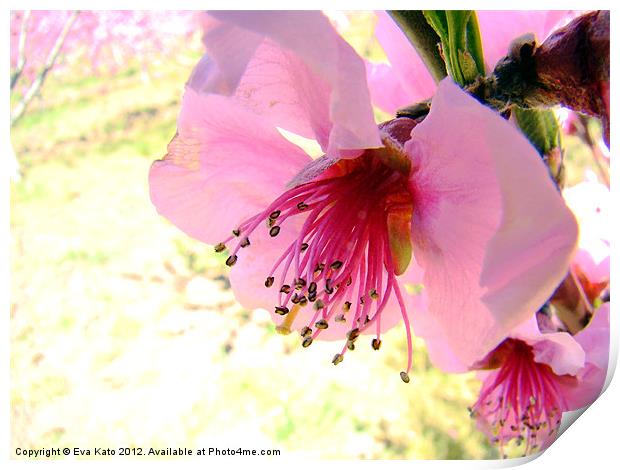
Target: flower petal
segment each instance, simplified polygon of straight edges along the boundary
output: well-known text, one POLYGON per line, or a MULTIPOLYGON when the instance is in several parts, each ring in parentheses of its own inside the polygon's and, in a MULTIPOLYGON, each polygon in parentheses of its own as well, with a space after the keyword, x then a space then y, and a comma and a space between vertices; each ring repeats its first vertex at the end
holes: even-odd
POLYGON ((537 340, 531 342, 533 348, 535 360, 540 363, 544 363, 550 366, 557 375, 576 375, 583 367, 585 363, 585 352, 578 342, 569 334, 565 332, 560 332, 556 333, 548 333, 543 335, 537 340))
POLYGON ((540 44, 553 30, 561 26, 572 17, 570 10, 508 11, 492 11, 478 10, 477 14, 482 40, 486 65, 489 70, 493 69, 498 60, 507 55, 512 41, 520 36, 529 33, 533 33, 540 44))
MULTIPOLYGON (((281 11, 275 12, 260 11, 248 12, 212 12, 211 15, 231 26, 243 28, 250 35, 264 38, 242 76, 237 77, 239 84, 238 94, 248 107, 273 120, 274 124, 309 137, 311 130, 328 155, 339 156, 342 150, 381 147, 378 130, 375 124, 366 81, 364 62, 338 34, 325 16, 318 12, 281 11)), ((233 57, 238 57, 233 46, 233 57)), ((218 63, 226 62, 224 56, 218 63)))
POLYGON ((610 327, 610 304, 608 301, 597 309, 590 324, 583 330, 574 337, 581 345, 585 351, 587 356, 586 361, 605 371, 607 370, 609 361, 610 337, 609 329, 610 327))
POLYGON ((394 116, 398 109, 411 103, 416 100, 411 100, 410 95, 404 88, 391 65, 383 63, 378 63, 366 62, 367 75, 367 79, 373 105, 394 116))
POLYGON ((586 366, 577 374, 578 382, 577 387, 563 386, 562 391, 571 409, 578 409, 589 405, 596 400, 602 391, 608 371, 610 340, 609 326, 610 304, 605 302, 596 312, 590 325, 576 335, 575 340, 584 348, 586 355, 586 366))
POLYGON ((515 326, 524 321, 545 302, 565 274, 576 237, 576 226, 573 218, 555 189, 537 152, 521 134, 497 114, 479 103, 447 79, 440 84, 428 117, 412 130, 412 138, 405 146, 414 161, 411 188, 416 206, 413 225, 414 255, 426 273, 424 281, 429 297, 429 309, 436 318, 455 354, 466 364, 472 364, 494 348, 515 326))
MULTIPOLYGON (((427 99, 432 96, 436 88, 436 84, 420 57, 399 28, 386 11, 377 12, 378 19, 375 31, 376 37, 384 50, 390 62, 390 69, 381 70, 382 74, 371 75, 369 85, 373 97, 385 95, 383 82, 388 70, 394 74, 400 87, 392 86, 391 91, 392 96, 390 101, 377 101, 377 105, 387 112, 393 113, 399 107, 403 107, 427 99), (392 106, 386 108, 387 104, 396 103, 396 107, 392 106), (400 97, 396 94, 400 92, 400 97)), ((389 79, 388 84, 394 81, 389 79)))
POLYGON ((432 363, 446 372, 455 373, 465 372, 470 369, 455 352, 450 343, 438 318, 429 311, 429 300, 428 291, 424 285, 424 271, 413 259, 407 270, 399 279, 405 286, 406 296, 406 302, 413 331, 416 336, 422 338, 425 342, 428 354, 432 363))
POLYGON ((154 162, 149 175, 151 198, 158 212, 191 236, 207 243, 215 244, 225 239, 240 222, 263 209, 283 190, 290 179, 311 160, 301 149, 287 141, 270 125, 225 97, 214 95, 202 95, 189 88, 185 92, 178 121, 177 135, 169 145, 168 154, 161 160, 154 162))
POLYGON ((188 86, 196 91, 206 94, 213 93, 228 95, 232 95, 235 91, 250 59, 263 39, 261 35, 253 33, 234 25, 221 22, 206 13, 200 16, 203 29, 203 41, 207 52, 201 59, 193 71, 188 82, 188 86))

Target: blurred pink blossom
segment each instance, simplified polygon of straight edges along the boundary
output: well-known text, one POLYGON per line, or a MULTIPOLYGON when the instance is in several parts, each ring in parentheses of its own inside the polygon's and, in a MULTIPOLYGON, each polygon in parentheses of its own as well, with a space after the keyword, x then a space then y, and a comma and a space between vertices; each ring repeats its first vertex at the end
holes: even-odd
MULTIPOLYGON (((208 53, 195 68, 184 94, 177 132, 164 159, 154 163, 150 173, 151 198, 158 211, 191 236, 224 250, 228 244, 232 286, 239 301, 248 308, 276 306, 272 313, 280 331, 300 330, 306 347, 316 338, 348 339, 333 361, 338 363, 360 334, 375 332, 374 347, 380 346, 380 333, 404 319, 409 337, 409 320, 420 312, 410 312, 410 298, 403 295, 400 284, 423 280, 434 327, 465 363, 473 363, 505 338, 506 334, 545 302, 565 274, 576 239, 576 223, 554 187, 535 149, 507 122, 446 79, 438 87, 430 113, 421 123, 405 118, 375 125, 367 87, 364 62, 319 12, 215 12, 204 37, 208 53), (278 127, 318 142, 325 155, 316 161, 281 135, 278 127), (409 262, 412 244, 415 259, 409 262)), ((412 364, 410 340, 407 372, 412 364)))
MULTIPOLYGON (((186 43, 186 39, 199 29, 195 11, 98 11, 82 10, 79 14, 68 35, 63 46, 64 62, 55 66, 60 68, 69 63, 87 67, 88 72, 107 70, 113 72, 133 59, 137 59, 146 68, 149 61, 175 53, 179 44, 186 43)), ((26 60, 23 75, 30 83, 40 71, 57 38, 71 14, 71 11, 59 11, 35 10, 30 12, 27 19, 24 55, 26 60)), ((10 58, 11 68, 15 68, 19 60, 19 40, 25 11, 15 11, 11 13, 10 32, 10 58)))
POLYGON ((591 284, 608 284, 610 275, 610 248, 609 223, 611 215, 610 206, 610 190, 604 185, 594 181, 587 181, 564 190, 563 195, 567 204, 576 217, 579 224, 579 235, 578 250, 572 262, 573 267, 591 284))

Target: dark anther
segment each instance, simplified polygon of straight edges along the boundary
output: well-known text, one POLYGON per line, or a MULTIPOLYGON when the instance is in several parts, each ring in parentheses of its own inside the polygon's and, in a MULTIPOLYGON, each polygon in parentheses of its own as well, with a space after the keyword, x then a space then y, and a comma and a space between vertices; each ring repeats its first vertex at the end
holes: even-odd
POLYGON ((302 243, 300 250, 302 252, 306 250, 307 250, 308 246, 309 246, 308 243, 302 243))
POLYGON ((297 206, 298 210, 303 211, 307 209, 308 207, 307 203, 301 202, 297 204, 297 206))
POLYGON ((236 263, 237 259, 237 255, 233 255, 228 257, 225 263, 227 266, 231 267, 236 263))
POLYGON ((360 297, 360 304, 363 305, 364 303, 364 296, 360 297))
POLYGON ((222 243, 218 243, 214 248, 215 252, 219 253, 224 251, 226 248, 226 246, 222 243))
POLYGON ((327 279, 325 282, 325 292, 328 294, 332 294, 334 291, 333 287, 331 284, 332 280, 331 279, 327 279))
POLYGON ((243 248, 244 248, 250 245, 250 241, 248 237, 246 237, 240 242, 240 246, 243 248))
POLYGON ((269 216, 270 219, 276 219, 280 216, 281 212, 280 210, 274 210, 269 216))
POLYGON ((401 373, 400 371, 400 376, 403 382, 407 383, 411 382, 410 381, 409 375, 406 372, 402 371, 401 373))
POLYGON ((319 329, 327 329, 329 325, 328 326, 328 322, 324 319, 321 319, 315 323, 315 327, 319 329))
POLYGON ((331 263, 330 268, 333 270, 337 270, 341 268, 343 264, 343 262, 338 260, 331 263))
POLYGON ((276 222, 276 220, 275 219, 267 218, 266 221, 267 227, 270 228, 274 226, 276 222))
POLYGON ((310 302, 314 302, 315 301, 317 297, 317 293, 315 292, 311 292, 309 293, 308 294, 308 299, 310 302))
POLYGON ((269 231, 269 233, 271 237, 275 237, 279 234, 280 230, 280 227, 278 226, 273 226, 269 231))
POLYGON ((314 308, 317 310, 319 310, 325 307, 325 306, 324 302, 320 299, 314 303, 314 308))
POLYGON ((308 336, 304 338, 302 342, 302 347, 306 348, 310 346, 311 345, 313 340, 312 337, 308 336))
POLYGON ((346 345, 348 349, 352 351, 353 350, 355 349, 355 345, 353 341, 347 341, 346 345))
POLYGON ((274 284, 274 277, 270 277, 272 276, 268 277, 267 278, 265 282, 265 287, 269 288, 270 287, 274 284))
POLYGON ((347 279, 346 286, 350 286, 352 283, 352 278, 350 277, 347 279))
POLYGON ((352 303, 348 301, 345 301, 343 305, 343 309, 346 313, 347 312, 350 310, 352 303))
POLYGON ((283 284, 280 290, 281 294, 282 293, 288 294, 289 293, 291 289, 289 285, 283 284))
POLYGON ((306 281, 302 278, 297 278, 299 279, 295 279, 295 287, 297 290, 301 290, 306 284, 306 281))
POLYGON ((338 323, 345 323, 346 321, 346 319, 344 315, 342 314, 338 314, 340 315, 335 316, 335 321, 338 323))
POLYGON ((294 293, 291 299, 291 302, 294 304, 298 304, 300 302, 300 298, 297 293, 294 293))
POLYGON ((238 237, 239 236, 241 232, 239 228, 232 230, 232 234, 236 237, 238 237))
POLYGON ((369 291, 370 298, 374 300, 378 299, 379 296, 376 290, 377 289, 371 289, 370 293, 369 291))
POLYGON ((316 282, 311 282, 308 287, 308 292, 313 293, 315 293, 317 290, 317 286, 316 282))
POLYGON ((335 366, 336 365, 343 361, 343 355, 339 354, 336 354, 333 358, 332 362, 335 366))
POLYGON ((289 309, 287 307, 281 306, 279 307, 275 307, 275 313, 276 313, 280 315, 285 315, 289 313, 289 309))
POLYGON ((382 342, 380 339, 376 338, 374 338, 371 343, 374 350, 379 350, 381 346, 382 342))
POLYGON ((360 335, 360 331, 359 328, 354 328, 347 333, 347 339, 351 341, 355 341, 359 336, 360 335))
POLYGON ((316 265, 314 272, 314 275, 317 276, 323 271, 325 265, 322 263, 316 265))
POLYGON ((301 296, 299 299, 299 303, 302 307, 308 304, 308 300, 305 296, 301 296))
POLYGON ((312 329, 307 326, 305 326, 301 329, 300 333, 302 337, 306 337, 312 334, 312 329))

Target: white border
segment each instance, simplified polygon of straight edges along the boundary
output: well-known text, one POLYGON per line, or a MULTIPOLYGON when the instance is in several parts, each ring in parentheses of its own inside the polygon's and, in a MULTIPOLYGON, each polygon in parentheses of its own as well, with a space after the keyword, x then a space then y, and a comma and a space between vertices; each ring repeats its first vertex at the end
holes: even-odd
MULTIPOLYGON (((386 461, 376 462, 350 461, 322 461, 320 466, 335 467, 390 465, 394 466, 405 465, 409 468, 443 468, 457 466, 461 468, 492 468, 509 467, 530 461, 528 468, 547 469, 551 466, 566 468, 609 468, 609 462, 617 461, 618 433, 616 429, 620 423, 620 388, 617 378, 596 402, 579 419, 579 424, 571 427, 540 457, 503 461, 386 461)), ((0 196, 2 200, 0 219, 2 223, 0 257, 5 262, 0 273, 0 297, 3 301, 2 330, 6 333, 0 343, 0 355, 3 383, 0 393, 2 398, 0 436, 1 459, 7 461, 9 467, 14 468, 39 464, 34 462, 8 460, 10 453, 9 353, 9 223, 8 178, 4 159, 7 153, 3 150, 0 155, 0 196)), ((612 9, 612 69, 611 76, 616 77, 619 56, 616 13, 611 1, 568 1, 558 2, 526 0, 517 3, 482 1, 457 2, 453 1, 354 1, 342 0, 337 3, 338 9, 356 10, 426 8, 523 9, 612 9)), ((0 56, 5 67, 9 64, 9 43, 8 39, 9 9, 150 9, 155 6, 159 9, 197 9, 222 7, 222 2, 190 0, 178 0, 174 2, 130 1, 125 0, 89 1, 66 0, 62 1, 9 0, 1 11, 3 38, 0 56)), ((334 1, 300 1, 290 2, 263 0, 259 3, 227 0, 225 7, 231 9, 255 9, 259 4, 262 9, 304 9, 334 8, 334 1)), ((157 467, 167 465, 201 467, 223 464, 247 464, 261 466, 261 459, 243 461, 243 458, 210 458, 206 460, 187 461, 126 461, 132 467, 157 467)), ((1 118, 3 122, 0 149, 4 149, 9 140, 9 75, 6 70, 0 75, 3 111, 1 118)), ((617 363, 618 347, 618 309, 612 306, 611 325, 612 347, 608 382, 617 363)), ((64 460, 60 461, 39 461, 44 465, 56 465, 64 468, 84 465, 109 466, 109 461, 80 462, 64 460)), ((268 461, 270 466, 303 468, 317 463, 294 461, 283 458, 268 461)), ((613 259, 616 259, 615 249, 618 231, 618 218, 610 221, 613 259)), ((615 85, 611 87, 612 109, 618 109, 618 93, 615 85)), ((618 200, 615 189, 618 185, 618 176, 612 171, 612 200, 618 200)), ((617 126, 612 122, 612 142, 617 142, 617 126)), ((563 420, 563 429, 579 413, 563 420)), ((612 278, 617 278, 617 266, 612 262, 612 278)))

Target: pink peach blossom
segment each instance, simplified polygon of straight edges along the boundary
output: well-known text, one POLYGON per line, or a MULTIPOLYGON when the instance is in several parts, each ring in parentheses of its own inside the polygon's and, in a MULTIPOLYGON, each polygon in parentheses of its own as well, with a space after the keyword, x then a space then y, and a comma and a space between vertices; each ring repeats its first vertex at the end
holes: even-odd
POLYGON ((480 429, 501 448, 514 438, 519 446, 525 440, 525 454, 545 448, 555 439, 564 411, 575 410, 591 404, 600 394, 606 377, 609 352, 609 303, 605 303, 596 313, 590 325, 574 337, 564 332, 541 334, 534 318, 519 327, 484 359, 473 367, 492 371, 480 373, 484 378, 479 397, 471 410, 472 416, 476 418, 480 429))
POLYGON ((316 12, 218 12, 205 40, 209 53, 196 67, 185 91, 177 131, 164 159, 154 163, 150 174, 151 198, 158 211, 189 235, 216 246, 216 252, 228 247, 231 284, 239 301, 248 308, 276 306, 272 314, 281 332, 300 330, 306 347, 316 338, 348 340, 333 360, 338 363, 360 334, 375 333, 372 347, 380 347, 380 334, 403 319, 409 341, 408 367, 401 375, 406 382, 411 364, 410 313, 401 285, 421 273, 428 297, 430 316, 461 358, 471 364, 504 339, 505 335, 544 303, 565 274, 576 239, 576 223, 556 190, 534 148, 511 125, 446 79, 439 84, 430 113, 420 124, 405 117, 376 126, 366 84, 364 62, 334 30, 326 18, 316 12), (282 136, 277 127, 317 140, 326 155, 315 160, 282 136))

